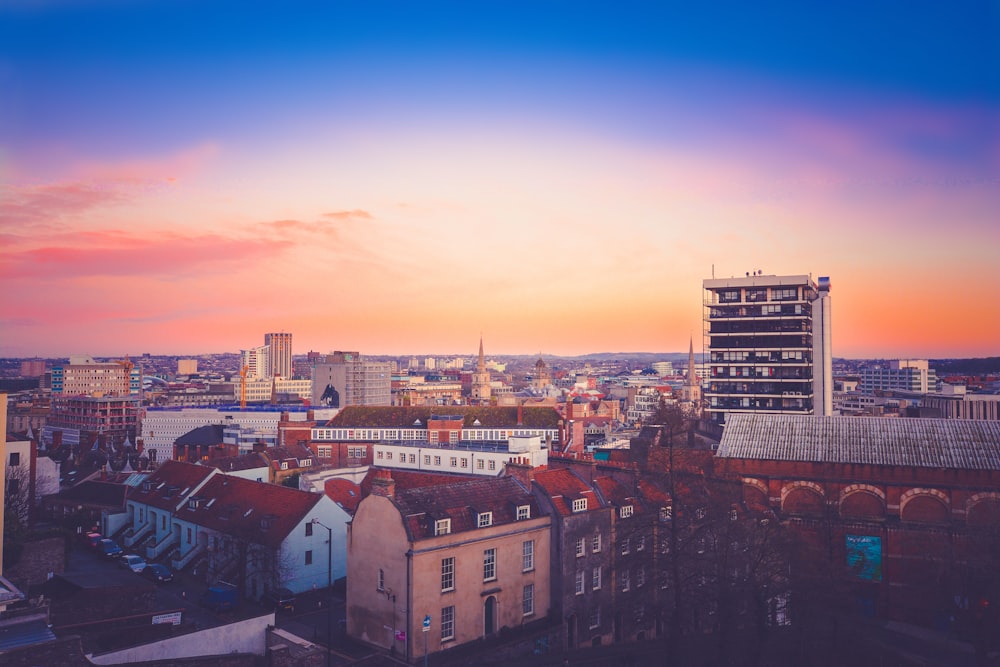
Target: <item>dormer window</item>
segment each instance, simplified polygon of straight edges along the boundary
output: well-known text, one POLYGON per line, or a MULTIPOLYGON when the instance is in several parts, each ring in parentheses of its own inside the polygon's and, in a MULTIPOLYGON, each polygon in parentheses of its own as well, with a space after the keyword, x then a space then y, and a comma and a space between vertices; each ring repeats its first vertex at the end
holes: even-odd
POLYGON ((477 521, 479 528, 490 527, 493 523, 493 519, 492 512, 482 512, 478 514, 477 521))
POLYGON ((627 505, 619 508, 619 518, 627 518, 632 516, 634 509, 632 505, 627 505))
POLYGON ((445 535, 451 533, 451 522, 449 517, 445 519, 439 519, 435 521, 434 532, 435 536, 445 535))
POLYGON ((201 503, 201 499, 197 498, 191 498, 188 503, 188 509, 193 510, 198 509, 201 503))
POLYGON ((661 507, 659 513, 661 521, 668 521, 672 520, 672 503, 661 507))
POLYGON ((522 505, 517 507, 517 520, 525 520, 530 519, 530 505, 522 505))
POLYGON ((573 500, 572 505, 572 512, 581 512, 587 510, 587 498, 579 498, 573 500))
POLYGON ((280 464, 280 469, 283 470, 287 470, 288 468, 288 462, 286 461, 282 461, 280 464))

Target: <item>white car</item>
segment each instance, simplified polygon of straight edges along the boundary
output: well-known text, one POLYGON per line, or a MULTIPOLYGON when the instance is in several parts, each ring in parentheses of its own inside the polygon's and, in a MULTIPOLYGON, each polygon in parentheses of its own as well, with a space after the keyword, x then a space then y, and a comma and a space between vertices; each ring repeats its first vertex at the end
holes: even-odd
POLYGON ((128 554, 123 556, 122 556, 119 562, 122 566, 131 570, 136 573, 141 573, 147 565, 143 558, 141 556, 134 554, 128 554))

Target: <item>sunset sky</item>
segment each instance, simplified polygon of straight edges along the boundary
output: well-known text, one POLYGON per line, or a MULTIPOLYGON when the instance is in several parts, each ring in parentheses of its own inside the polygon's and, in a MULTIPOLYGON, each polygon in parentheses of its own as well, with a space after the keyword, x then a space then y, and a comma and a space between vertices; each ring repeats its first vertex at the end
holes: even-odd
POLYGON ((528 2, 341 2, 289 3, 13 0, 0 7, 0 357, 225 352, 262 344, 265 331, 293 332, 295 352, 357 350, 368 354, 475 353, 482 334, 488 354, 687 351, 690 336, 701 345, 703 279, 755 271, 831 276, 834 354, 840 358, 1000 356, 1000 2, 866 2, 814 3, 528 2))

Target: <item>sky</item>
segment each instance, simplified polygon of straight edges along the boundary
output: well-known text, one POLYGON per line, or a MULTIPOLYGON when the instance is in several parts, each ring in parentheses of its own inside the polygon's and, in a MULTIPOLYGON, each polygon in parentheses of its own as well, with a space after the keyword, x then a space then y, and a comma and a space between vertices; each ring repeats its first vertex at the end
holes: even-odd
POLYGON ((276 3, 12 0, 0 4, 0 357, 211 353, 261 346, 265 332, 292 332, 294 352, 356 350, 365 354, 476 353, 481 335, 487 354, 678 352, 703 344, 702 280, 752 273, 830 276, 834 356, 853 358, 940 358, 1000 356, 1000 2, 682 3, 662 2, 393 2, 374 0, 276 3))

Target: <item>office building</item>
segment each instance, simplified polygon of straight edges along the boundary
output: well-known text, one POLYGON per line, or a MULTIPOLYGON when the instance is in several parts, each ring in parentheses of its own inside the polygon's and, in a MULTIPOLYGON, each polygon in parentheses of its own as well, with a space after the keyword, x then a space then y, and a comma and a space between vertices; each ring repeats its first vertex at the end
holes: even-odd
POLYGON ((268 379, 270 366, 269 354, 270 350, 268 346, 264 345, 259 347, 241 350, 241 368, 244 369, 247 380, 259 380, 268 379))
POLYGON ((177 375, 181 376, 198 374, 198 363, 197 359, 177 359, 177 375))
POLYGON ((68 363, 54 364, 52 371, 52 393, 70 396, 124 396, 140 393, 142 373, 142 369, 127 359, 113 362, 98 362, 88 356, 71 356, 68 363))
POLYGON ((935 370, 930 368, 928 360, 891 360, 887 364, 861 369, 860 374, 860 391, 865 394, 872 394, 878 391, 902 391, 926 394, 936 391, 937 379, 935 370))
POLYGON ((293 375, 292 348, 292 333, 266 333, 264 339, 265 344, 269 349, 269 368, 268 377, 278 376, 289 380, 293 375))
POLYGON ((705 410, 712 422, 723 424, 728 413, 759 412, 774 414, 807 414, 828 415, 832 413, 832 361, 830 283, 828 278, 820 278, 818 284, 808 275, 763 275, 759 273, 739 278, 705 280, 705 342, 709 356, 709 374, 705 410))
POLYGON ((337 351, 315 364, 312 370, 312 404, 335 408, 340 408, 353 405, 382 406, 391 406, 392 363, 388 362, 378 362, 365 360, 358 352, 349 352, 337 351))

